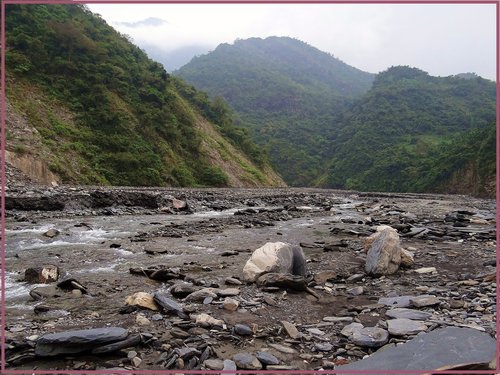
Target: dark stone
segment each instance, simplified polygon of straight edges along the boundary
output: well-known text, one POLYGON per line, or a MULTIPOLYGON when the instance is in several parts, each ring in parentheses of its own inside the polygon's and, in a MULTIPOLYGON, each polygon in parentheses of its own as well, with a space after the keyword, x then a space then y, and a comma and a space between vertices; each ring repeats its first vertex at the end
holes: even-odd
POLYGON ((254 356, 248 353, 238 353, 232 358, 237 367, 241 369, 252 370, 258 370, 262 369, 262 365, 260 361, 254 356))
POLYGON ((70 331, 58 333, 46 334, 39 338, 36 343, 35 352, 36 356, 55 356, 61 354, 71 354, 89 351, 103 344, 112 343, 126 339, 128 335, 127 329, 116 327, 110 327, 108 328, 99 328, 83 330, 70 331))
POLYGON ((275 356, 267 352, 263 351, 259 351, 257 352, 256 353, 256 358, 264 365, 277 365, 281 362, 275 356))
POLYGON ((183 319, 187 319, 188 317, 181 306, 173 300, 165 296, 159 292, 155 292, 153 298, 156 303, 162 308, 165 313, 175 314, 176 315, 183 319))
POLYGON ((202 353, 198 350, 195 348, 187 347, 183 347, 185 348, 179 348, 175 349, 175 353, 181 358, 184 360, 188 360, 195 356, 200 356, 202 353))
MULTIPOLYGON (((438 369, 460 364, 487 364, 494 358, 496 349, 495 340, 487 334, 474 329, 466 328, 448 327, 441 329, 437 329, 425 334, 420 334, 403 345, 392 347, 380 352, 375 353, 366 359, 343 366, 339 366, 336 370, 422 370, 422 374, 438 369)), ((379 374, 386 375, 387 373, 380 372, 379 374)))
POLYGON ((24 278, 27 283, 38 284, 45 284, 57 281, 59 277, 59 268, 54 265, 46 265, 39 267, 34 267, 26 269, 25 272, 24 278))
POLYGON ((72 278, 68 278, 59 282, 57 285, 61 289, 70 291, 74 289, 76 289, 80 290, 83 294, 87 294, 88 293, 86 288, 76 280, 72 278))
POLYGON ((174 296, 180 298, 184 298, 188 296, 190 294, 196 291, 197 289, 193 284, 189 283, 181 282, 182 283, 177 283, 172 286, 170 290, 170 293, 174 296))
POLYGON ((136 335, 132 335, 126 339, 118 342, 98 347, 92 350, 92 354, 100 354, 114 352, 125 348, 132 347, 141 343, 141 335, 137 334, 136 335))
POLYGON ((252 329, 248 326, 243 324, 236 324, 234 327, 234 332, 239 335, 246 336, 252 335, 253 333, 252 329))

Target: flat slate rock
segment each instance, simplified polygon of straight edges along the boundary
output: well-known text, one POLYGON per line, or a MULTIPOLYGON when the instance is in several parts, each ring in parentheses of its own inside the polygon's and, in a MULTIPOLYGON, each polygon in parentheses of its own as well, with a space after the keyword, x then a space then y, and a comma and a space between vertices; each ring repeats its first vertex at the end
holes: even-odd
MULTIPOLYGON (((347 365, 339 366, 336 370, 422 370, 421 374, 441 368, 463 364, 487 364, 494 358, 496 349, 495 340, 487 334, 474 329, 468 328, 447 327, 418 335, 403 345, 392 347, 376 353, 365 359, 347 365)), ((378 375, 389 375, 382 372, 378 375)))
POLYGON ((254 356, 248 353, 239 353, 235 355, 234 355, 232 359, 236 365, 239 369, 250 370, 258 370, 262 369, 262 365, 260 361, 254 356))
POLYGON ((381 304, 388 306, 394 307, 405 308, 410 306, 410 299, 415 297, 413 296, 401 296, 397 297, 384 297, 379 299, 378 303, 381 304))
POLYGON ((396 318, 394 319, 402 318, 414 320, 426 320, 432 317, 432 314, 430 313, 413 309, 403 308, 396 308, 386 311, 385 315, 391 318, 396 318))
POLYGON ((436 305, 440 303, 440 299, 435 296, 429 295, 423 295, 419 296, 410 298, 410 304, 416 307, 424 307, 436 305))
POLYGON ((365 347, 376 348, 385 345, 388 341, 388 337, 389 335, 387 331, 381 328, 375 327, 367 327, 354 331, 351 337, 352 342, 358 346, 365 347))
POLYGON ((256 354, 257 359, 264 365, 277 365, 280 363, 279 359, 270 353, 263 351, 257 351, 256 354))
POLYGON ((111 327, 107 328, 101 328, 78 330, 47 334, 40 337, 36 342, 35 353, 38 356, 55 356, 61 354, 70 354, 84 352, 95 348, 102 345, 125 340, 128 336, 128 330, 118 327, 111 327))
POLYGON ((423 331, 426 331, 428 327, 421 321, 407 319, 405 318, 397 318, 399 319, 388 320, 387 323, 389 333, 394 336, 398 336, 411 335, 416 334, 423 331))

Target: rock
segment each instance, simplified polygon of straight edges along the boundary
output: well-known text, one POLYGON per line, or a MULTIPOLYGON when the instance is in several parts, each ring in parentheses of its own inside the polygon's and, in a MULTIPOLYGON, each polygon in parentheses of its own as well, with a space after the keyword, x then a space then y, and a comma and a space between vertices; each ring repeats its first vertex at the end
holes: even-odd
POLYGON ((148 319, 142 314, 137 314, 135 319, 136 323, 140 326, 147 326, 151 324, 151 321, 148 319))
POLYGON ((397 297, 383 297, 379 299, 378 303, 381 304, 388 306, 395 307, 405 308, 410 306, 410 299, 414 297, 412 296, 401 296, 397 297))
POLYGON ((228 371, 237 370, 237 368, 236 363, 231 360, 224 360, 223 365, 223 371, 228 371))
POLYGON ((296 350, 290 347, 279 344, 269 344, 269 346, 275 349, 280 352, 287 354, 296 354, 297 352, 296 350))
POLYGON ((295 325, 287 321, 281 321, 281 322, 285 329, 287 333, 292 339, 296 339, 302 336, 295 326, 295 325))
POLYGON ((238 368, 246 370, 258 370, 262 369, 262 365, 260 361, 254 356, 248 353, 239 353, 235 355, 234 355, 232 359, 238 368))
POLYGON ((229 277, 225 279, 225 284, 232 285, 242 285, 243 283, 239 280, 235 278, 229 277))
POLYGON ((211 370, 222 370, 224 367, 224 363, 222 360, 216 359, 208 359, 203 362, 204 367, 211 370))
POLYGON ((174 351, 182 360, 186 361, 190 359, 195 356, 199 356, 202 354, 198 349, 190 347, 181 347, 183 348, 178 348, 174 351))
POLYGON ((172 207, 176 210, 187 210, 188 208, 188 206, 186 202, 175 198, 172 198, 172 207))
POLYGON ((138 292, 126 298, 126 305, 137 306, 154 311, 158 311, 158 306, 157 308, 155 301, 154 303, 153 295, 143 292, 138 292))
POLYGON ((125 340, 129 332, 125 329, 117 327, 110 327, 108 328, 99 328, 47 334, 42 336, 37 340, 34 353, 38 356, 55 356, 61 354, 72 354, 89 351, 99 346, 119 341, 125 340))
POLYGON ((201 313, 203 314, 196 315, 195 322, 197 324, 203 327, 217 326, 224 327, 225 325, 225 321, 216 319, 205 313, 201 313))
POLYGON ((440 299, 434 296, 430 295, 423 295, 419 296, 410 298, 410 302, 412 306, 419 307, 424 307, 436 305, 440 303, 440 299))
POLYGON ((364 293, 364 288, 361 286, 356 286, 358 287, 351 288, 347 290, 347 292, 348 294, 356 296, 361 295, 364 293))
POLYGON ((346 317, 335 317, 331 316, 333 317, 325 317, 324 316, 323 321, 328 322, 338 323, 339 322, 351 322, 353 321, 353 317, 348 316, 346 317))
POLYGON ((397 234, 397 230, 387 225, 381 225, 376 227, 376 232, 371 235, 364 240, 363 244, 363 248, 365 252, 368 252, 370 248, 371 248, 373 244, 380 236, 382 231, 386 230, 387 229, 394 232, 396 234, 397 234))
POLYGON ((490 335, 468 328, 447 327, 418 335, 407 343, 388 348, 383 351, 375 353, 360 361, 338 367, 337 370, 378 370, 380 375, 387 375, 398 370, 433 370, 453 365, 472 363, 487 365, 494 357, 496 348, 495 341, 490 335), (388 370, 388 373, 379 370, 388 370))
POLYGON ((240 289, 236 288, 229 288, 225 289, 220 289, 216 290, 216 294, 219 296, 224 297, 236 296, 240 294, 240 289))
POLYGON ((399 236, 395 230, 386 228, 379 235, 372 244, 368 251, 366 259, 365 270, 368 274, 378 276, 395 273, 398 269, 401 262, 401 249, 399 236))
POLYGON ((57 286, 58 287, 64 290, 72 291, 72 290, 76 289, 80 290, 83 294, 87 294, 88 293, 86 288, 75 279, 71 278, 66 278, 58 283, 57 286))
POLYGON ((235 311, 238 309, 239 303, 237 300, 227 297, 223 302, 223 308, 226 310, 231 311, 235 311))
POLYGON ((142 276, 146 276, 151 279, 159 281, 168 281, 174 279, 184 279, 185 275, 181 273, 179 269, 173 268, 155 267, 151 267, 147 269, 139 268, 130 268, 129 271, 132 274, 140 275, 142 276))
POLYGON ((173 337, 185 339, 190 337, 191 335, 187 332, 177 327, 173 327, 170 331, 170 333, 173 337))
POLYGON ((53 238, 60 234, 60 231, 56 229, 52 228, 53 229, 50 229, 44 233, 43 232, 43 236, 50 238, 53 238))
POLYGON ((186 297, 197 290, 197 289, 194 285, 190 283, 181 282, 173 285, 170 289, 170 293, 174 296, 178 298, 184 298, 186 297))
POLYGON ((386 311, 386 316, 393 318, 402 318, 414 320, 426 320, 433 316, 431 315, 433 314, 426 312, 412 309, 404 308, 396 308, 386 311))
POLYGON ((346 282, 355 282, 363 280, 363 278, 366 276, 363 274, 354 274, 346 279, 346 282))
POLYGON ((72 296, 76 298, 79 298, 83 296, 83 294, 81 290, 77 289, 73 289, 71 292, 72 296))
POLYGON ((109 353, 117 351, 126 348, 132 347, 141 343, 142 339, 140 334, 136 334, 129 336, 124 340, 98 347, 92 350, 92 354, 98 354, 109 353))
POLYGON ((360 323, 355 322, 345 326, 341 331, 341 334, 347 337, 351 337, 354 333, 355 332, 365 327, 360 323))
POLYGON ((437 272, 436 268, 434 267, 423 267, 425 268, 420 268, 413 271, 420 274, 429 273, 437 272))
POLYGON ((464 307, 465 303, 463 300, 453 300, 449 301, 450 308, 455 309, 459 309, 464 307))
POLYGON ((142 362, 142 359, 141 358, 136 356, 137 357, 132 358, 131 361, 131 362, 134 367, 139 367, 142 362))
POLYGON ((215 293, 216 289, 217 288, 203 288, 188 295, 184 300, 184 301, 189 302, 202 302, 205 298, 209 297, 213 298, 217 298, 217 294, 215 293))
POLYGON ((325 335, 325 332, 320 330, 316 328, 308 328, 307 330, 310 334, 314 335, 321 336, 325 335))
POLYGON ((277 365, 281 362, 275 356, 267 352, 263 351, 257 351, 256 354, 256 358, 264 365, 277 365))
POLYGON ((43 265, 45 266, 29 268, 25 270, 24 280, 28 283, 35 284, 45 284, 57 281, 59 277, 59 268, 54 265, 43 265))
POLYGON ((414 253, 411 252, 405 249, 401 249, 401 266, 410 267, 414 264, 414 253))
POLYGON ((248 326, 243 324, 236 324, 234 327, 234 332, 239 335, 244 336, 249 336, 253 334, 253 333, 252 329, 248 326))
POLYGON ((399 336, 410 335, 416 334, 422 331, 426 331, 428 327, 421 321, 412 320, 404 318, 396 318, 398 319, 389 320, 387 321, 388 331, 391 335, 395 336, 399 336))
POLYGON ((267 273, 257 278, 257 285, 260 287, 274 287, 287 288, 300 291, 304 291, 307 290, 307 285, 304 277, 289 274, 275 273, 267 273))
POLYGON ((359 346, 364 347, 377 348, 382 346, 388 342, 388 337, 389 335, 387 331, 381 328, 375 327, 367 327, 354 331, 351 337, 352 342, 359 346))
POLYGON ((314 346, 317 351, 324 352, 328 352, 332 350, 333 349, 333 345, 329 343, 315 343, 315 346, 314 346))
POLYGON ((323 284, 328 281, 336 278, 337 277, 337 273, 334 271, 319 271, 321 272, 317 272, 314 276, 314 279, 317 284, 323 284))
POLYGON ((306 276, 306 265, 304 253, 300 247, 281 242, 267 243, 263 246, 255 250, 250 258, 246 263, 243 269, 243 276, 246 281, 253 282, 261 275, 268 272, 279 273, 285 273, 302 276, 306 276))
POLYGON ((160 292, 154 292, 153 298, 157 305, 160 306, 165 313, 174 314, 178 316, 183 319, 187 319, 188 317, 181 306, 176 302, 166 296, 160 292))

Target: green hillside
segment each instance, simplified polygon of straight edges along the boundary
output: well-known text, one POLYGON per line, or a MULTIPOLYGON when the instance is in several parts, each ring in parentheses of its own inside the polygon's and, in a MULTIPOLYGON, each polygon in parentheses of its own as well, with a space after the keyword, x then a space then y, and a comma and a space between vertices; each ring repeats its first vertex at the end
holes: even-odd
POLYGON ((265 39, 255 38, 244 40, 238 40, 232 45, 222 44, 209 54, 193 58, 191 62, 174 73, 213 96, 221 96, 234 108, 257 142, 268 149, 272 163, 288 184, 295 186, 306 186, 311 184, 321 170, 327 146, 326 140, 331 131, 336 127, 337 116, 350 102, 350 98, 361 95, 369 89, 373 80, 373 75, 351 67, 330 55, 296 39, 281 37, 270 37, 265 39))
POLYGON ((7 147, 10 151, 46 161, 51 171, 60 176, 63 182, 94 184, 169 186, 246 186, 283 185, 282 181, 271 169, 265 155, 252 142, 245 130, 235 126, 230 113, 220 100, 213 101, 178 78, 168 75, 160 64, 150 60, 144 52, 109 26, 99 17, 80 5, 10 5, 6 6, 6 52, 7 98, 11 112, 7 114, 7 147), (24 120, 17 123, 8 119, 18 117, 24 120))
POLYGON ((494 136, 495 110, 495 86, 493 82, 481 78, 465 79, 458 77, 433 77, 418 69, 406 67, 393 67, 377 76, 371 90, 344 113, 337 134, 330 141, 332 156, 327 172, 318 181, 321 186, 364 190, 393 191, 412 191, 417 192, 443 190, 452 174, 469 162, 476 164, 480 159, 485 161, 480 163, 485 169, 480 173, 484 178, 493 171, 485 165, 494 165, 494 147, 486 140, 494 136))

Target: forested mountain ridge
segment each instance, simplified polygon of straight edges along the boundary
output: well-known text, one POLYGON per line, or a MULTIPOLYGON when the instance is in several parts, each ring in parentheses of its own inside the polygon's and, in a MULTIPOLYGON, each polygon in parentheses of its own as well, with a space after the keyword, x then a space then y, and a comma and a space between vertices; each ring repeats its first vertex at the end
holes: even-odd
MULTIPOLYGON (((245 121, 256 141, 268 148, 272 163, 290 185, 331 187, 373 191, 458 192, 491 196, 494 177, 494 147, 485 140, 495 136, 495 84, 472 73, 468 73, 447 77, 434 77, 421 70, 405 66, 392 67, 369 79, 370 84, 361 90, 344 95, 341 90, 328 89, 328 75, 321 79, 321 69, 314 59, 318 52, 304 43, 288 38, 270 38, 263 40, 254 38, 247 41, 238 41, 233 45, 222 45, 207 55, 195 58, 188 64, 175 73, 205 89, 212 95, 222 95, 245 121), (456 182, 457 173, 466 171, 470 178, 466 188, 460 188, 456 182), (310 57, 285 61, 282 56, 297 56, 297 48, 310 57), (275 69, 275 61, 280 61, 283 66, 275 69), (295 63, 301 68, 290 73, 295 63)), ((320 53, 322 57, 333 59, 329 54, 320 53)), ((345 80, 350 75, 340 72, 345 80)))
POLYGON ((331 140, 332 159, 327 172, 318 181, 320 186, 378 191, 412 191, 416 192, 445 191, 453 174, 470 162, 474 166, 480 158, 484 159, 477 178, 477 186, 469 193, 486 194, 481 185, 494 174, 494 143, 488 141, 495 133, 495 83, 479 77, 468 79, 457 77, 433 77, 418 69, 407 67, 392 67, 377 76, 371 90, 344 112, 335 136, 331 140))
POLYGON ((309 186, 317 176, 322 167, 323 153, 326 147, 325 141, 331 129, 335 128, 336 116, 350 103, 350 98, 358 96, 370 89, 374 76, 345 64, 332 56, 296 39, 284 37, 270 37, 265 39, 255 38, 244 40, 238 40, 232 45, 222 44, 209 54, 196 57, 191 61, 173 74, 180 76, 190 83, 214 96, 221 96, 230 103, 251 132, 257 142, 268 149, 272 163, 290 185, 299 186, 309 186))
POLYGON ((145 53, 109 26, 98 16, 92 13, 83 5, 6 5, 6 64, 8 112, 6 118, 6 149, 18 159, 43 160, 52 172, 66 183, 165 186, 283 186, 281 178, 274 173, 265 156, 253 143, 245 130, 235 126, 227 106, 219 100, 211 101, 206 94, 167 74, 161 65, 149 59, 145 53))

